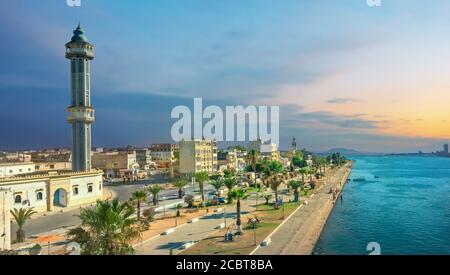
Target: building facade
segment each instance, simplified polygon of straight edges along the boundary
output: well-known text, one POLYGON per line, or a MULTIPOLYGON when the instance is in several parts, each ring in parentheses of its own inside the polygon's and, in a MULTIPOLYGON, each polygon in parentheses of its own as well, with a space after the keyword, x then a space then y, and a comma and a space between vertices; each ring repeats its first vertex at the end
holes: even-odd
POLYGON ((178 144, 172 144, 168 143, 166 144, 152 144, 150 147, 151 155, 152 159, 156 164, 158 168, 169 168, 178 162, 178 160, 177 156, 179 153, 180 148, 178 144))
POLYGON ((0 188, 0 250, 11 250, 11 242, 10 235, 11 237, 10 208, 10 190, 5 188, 0 188))
POLYGON ((34 163, 29 162, 31 163, 0 163, 0 178, 9 177, 19 175, 27 174, 35 172, 35 167, 34 163))
POLYGON ((252 150, 256 150, 260 152, 262 158, 263 158, 271 160, 278 161, 280 160, 280 153, 279 153, 277 145, 273 143, 263 143, 259 138, 258 140, 249 142, 247 147, 248 151, 252 150))
POLYGON ((0 179, 0 188, 6 189, 10 189, 11 208, 31 208, 38 212, 52 211, 56 208, 74 207, 93 203, 102 198, 102 182, 102 171, 92 170, 89 172, 51 172, 44 174, 38 174, 0 179))
POLYGON ((94 121, 94 109, 91 104, 90 75, 90 63, 94 58, 93 46, 88 41, 82 29, 78 25, 70 42, 66 44, 66 58, 70 60, 71 74, 71 104, 67 109, 69 114, 68 121, 72 126, 72 170, 78 172, 91 170, 91 125, 94 121))
POLYGON ((180 143, 180 173, 185 174, 192 174, 200 171, 213 172, 218 171, 217 152, 217 145, 215 141, 202 139, 204 140, 182 140, 180 143))
POLYGON ((136 152, 136 160, 139 165, 141 170, 145 170, 146 171, 150 170, 153 165, 151 153, 151 150, 150 150, 146 148, 144 149, 137 149, 136 152))
POLYGON ((99 169, 103 171, 106 178, 131 178, 138 175, 140 171, 140 167, 137 161, 136 155, 136 151, 114 151, 112 152, 95 153, 92 157, 92 164, 94 168, 99 169))

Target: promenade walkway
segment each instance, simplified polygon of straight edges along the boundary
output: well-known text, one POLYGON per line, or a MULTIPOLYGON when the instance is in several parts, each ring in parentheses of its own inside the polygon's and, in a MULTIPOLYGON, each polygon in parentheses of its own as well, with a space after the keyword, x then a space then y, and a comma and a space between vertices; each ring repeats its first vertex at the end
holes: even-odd
POLYGON ((259 246, 253 251, 252 255, 309 255, 313 252, 315 245, 330 214, 334 206, 333 195, 329 194, 330 188, 337 188, 341 191, 346 181, 351 170, 351 162, 343 167, 336 173, 325 183, 320 188, 314 196, 308 200, 308 205, 304 205, 300 208, 283 224, 274 231, 270 237, 272 241, 269 246, 264 247, 259 246))

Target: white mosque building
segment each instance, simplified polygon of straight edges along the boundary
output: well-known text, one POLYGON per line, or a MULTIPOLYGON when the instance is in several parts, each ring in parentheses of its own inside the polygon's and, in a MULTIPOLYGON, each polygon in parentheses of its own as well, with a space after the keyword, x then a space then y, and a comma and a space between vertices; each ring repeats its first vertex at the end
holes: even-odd
MULTIPOLYGON (((0 200, 2 204, 8 203, 10 209, 31 208, 38 212, 43 212, 57 210, 64 208, 80 206, 93 203, 102 198, 103 190, 103 172, 91 168, 91 126, 94 121, 94 110, 91 105, 90 94, 90 62, 94 58, 93 45, 89 43, 82 29, 79 25, 70 41, 66 45, 66 58, 70 60, 71 72, 71 104, 67 109, 69 113, 68 120, 72 127, 72 171, 54 171, 43 173, 36 172, 0 178, 0 189, 3 195, 8 193, 8 198, 0 200)), ((7 206, 0 205, 0 218, 10 217, 4 213, 9 212, 7 206)), ((5 236, 0 231, 0 244, 5 236)))

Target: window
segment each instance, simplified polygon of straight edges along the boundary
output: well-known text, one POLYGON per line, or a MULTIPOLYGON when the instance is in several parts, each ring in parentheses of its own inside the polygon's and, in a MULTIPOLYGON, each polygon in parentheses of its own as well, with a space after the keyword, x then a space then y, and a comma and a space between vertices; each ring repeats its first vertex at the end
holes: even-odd
POLYGON ((13 172, 13 170, 9 170, 9 173, 12 174, 13 172))
POLYGON ((42 201, 43 199, 43 195, 42 191, 38 191, 36 194, 36 197, 37 201, 42 201))
POLYGON ((93 192, 93 188, 92 185, 88 185, 88 193, 92 193, 93 192))
POLYGON ((102 185, 100 183, 99 185, 99 191, 103 190, 102 189, 102 185))
POLYGON ((28 168, 28 171, 31 171, 31 168, 28 168))
POLYGON ((73 187, 73 195, 78 195, 79 194, 79 190, 78 187, 73 187))
POLYGON ((54 169, 55 167, 55 165, 50 165, 50 169, 54 169))
POLYGON ((24 170, 20 169, 19 168, 19 172, 22 172, 24 170))
POLYGON ((22 199, 21 195, 15 195, 14 202, 15 204, 19 204, 22 203, 22 199))

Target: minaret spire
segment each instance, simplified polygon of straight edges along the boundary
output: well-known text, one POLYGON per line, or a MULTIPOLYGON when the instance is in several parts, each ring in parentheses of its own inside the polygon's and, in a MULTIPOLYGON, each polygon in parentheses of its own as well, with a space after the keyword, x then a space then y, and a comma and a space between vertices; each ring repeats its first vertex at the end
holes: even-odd
POLYGON ((72 126, 72 170, 76 172, 85 172, 91 170, 91 126, 94 121, 94 109, 91 104, 90 75, 90 62, 94 59, 93 46, 89 43, 87 38, 79 23, 77 29, 72 33, 74 34, 70 42, 66 44, 66 58, 70 60, 71 70, 71 104, 67 109, 69 113, 68 121, 72 126))

